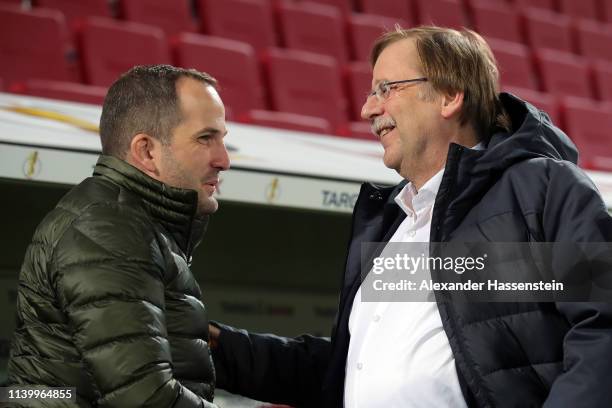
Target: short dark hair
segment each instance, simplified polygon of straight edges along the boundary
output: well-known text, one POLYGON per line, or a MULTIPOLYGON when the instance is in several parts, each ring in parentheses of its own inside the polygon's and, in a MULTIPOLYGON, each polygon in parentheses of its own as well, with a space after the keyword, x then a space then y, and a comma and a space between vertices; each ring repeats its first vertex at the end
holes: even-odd
POLYGON ((135 66, 115 81, 109 89, 104 101, 100 123, 100 134, 102 145, 102 153, 124 159, 128 151, 133 136, 139 133, 146 133, 158 139, 165 144, 170 144, 172 130, 181 122, 181 112, 176 89, 176 84, 179 79, 184 77, 191 78, 217 89, 217 82, 211 75, 192 69, 187 69, 166 65, 149 65, 147 66, 135 66))
POLYGON ((509 121, 499 99, 499 73, 496 61, 488 44, 479 34, 468 29, 457 30, 432 26, 423 26, 406 29, 396 26, 395 30, 388 32, 380 37, 373 46, 370 61, 373 67, 384 49, 391 44, 404 39, 414 39, 422 70, 432 88, 437 91, 448 92, 464 91, 464 103, 460 118, 460 124, 471 124, 481 140, 497 128, 509 128, 509 121))

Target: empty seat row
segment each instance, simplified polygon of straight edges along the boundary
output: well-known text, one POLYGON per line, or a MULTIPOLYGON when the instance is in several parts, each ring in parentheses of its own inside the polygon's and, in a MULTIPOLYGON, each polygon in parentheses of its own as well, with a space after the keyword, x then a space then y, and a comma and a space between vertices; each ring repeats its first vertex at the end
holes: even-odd
MULTIPOLYGON (((87 87, 82 85, 49 83, 33 80, 21 83, 12 90, 56 98, 79 99, 86 102, 100 103, 105 88, 119 74, 135 64, 168 62, 209 71, 220 80, 223 96, 235 117, 250 121, 280 124, 297 122, 303 131, 311 121, 310 129, 321 129, 321 119, 327 123, 327 128, 353 135, 358 133, 366 137, 370 134, 367 125, 353 121, 358 120, 363 98, 369 87, 370 77, 369 66, 364 63, 347 64, 342 78, 339 73, 339 65, 329 58, 302 52, 272 49, 265 53, 264 64, 260 66, 255 49, 246 44, 224 39, 185 33, 173 38, 169 50, 163 31, 156 27, 101 18, 81 21, 75 24, 77 44, 82 62, 80 73, 76 69, 75 51, 70 48, 69 34, 61 14, 43 8, 29 14, 12 8, 6 21, 10 20, 15 23, 0 25, 0 56, 16 63, 0 67, 0 74, 6 78, 5 85, 19 78, 48 78, 64 81, 81 80, 99 87, 87 87), (43 32, 38 37, 23 33, 24 38, 32 38, 38 43, 40 54, 33 49, 26 52, 28 42, 10 43, 16 28, 22 30, 30 24, 43 32), (295 86, 296 71, 309 79, 295 86), (321 77, 328 81, 327 89, 316 88, 321 77), (283 117, 281 112, 272 113, 261 110, 270 108, 287 112, 288 117, 283 117), (17 63, 24 56, 32 63, 23 64, 24 69, 17 63), (34 15, 38 19, 26 22, 23 15, 34 15), (115 44, 121 44, 123 53, 118 55, 115 44), (293 75, 274 74, 288 69, 293 75), (49 42, 61 45, 54 48, 49 42), (240 67, 231 71, 230 66, 240 67)), ((547 90, 556 95, 571 95, 612 100, 612 69, 609 64, 597 63, 592 67, 576 56, 547 51, 535 52, 535 72, 540 73, 540 81, 534 80, 529 49, 521 44, 504 44, 496 48, 493 40, 492 45, 501 64, 502 78, 504 83, 525 88, 547 90), (520 66, 518 57, 525 57, 527 64, 520 66), (511 54, 505 63, 501 56, 504 52, 511 54)), ((354 14, 349 20, 350 24, 366 26, 371 23, 373 27, 389 24, 396 20, 377 16, 354 14)), ((376 29, 371 29, 365 40, 354 40, 354 44, 362 44, 377 37, 376 29)), ((370 45, 361 49, 361 59, 366 58, 370 45)), ((325 15, 333 15, 328 7, 322 6, 325 15)))
MULTIPOLYGON (((315 2, 335 6, 345 15, 355 11, 371 14, 377 14, 404 19, 412 24, 426 21, 427 10, 440 4, 440 1, 416 0, 308 0, 315 2)), ((574 17, 590 19, 595 21, 612 22, 612 4, 607 0, 485 0, 489 3, 498 4, 516 9, 535 8, 552 11, 574 17)), ((454 0, 448 3, 455 3, 462 9, 474 6, 475 0, 454 0)), ((465 21, 460 25, 466 25, 465 21)), ((454 12, 456 9, 451 6, 454 12)))
POLYGON ((76 20, 83 17, 101 17, 112 18, 114 14, 110 7, 110 4, 108 0, 81 0, 77 1, 63 0, 32 0, 32 6, 36 8, 42 8, 55 9, 62 12, 67 21, 71 23, 76 20))
POLYGON ((507 5, 480 0, 473 0, 472 15, 474 26, 478 32, 489 39, 498 39, 526 44, 535 49, 546 48, 575 53, 592 58, 612 59, 612 49, 609 45, 612 40, 612 24, 606 24, 590 20, 571 18, 565 15, 546 10, 527 8, 520 13, 507 5))
POLYGON ((559 4, 559 11, 567 15, 595 20, 599 20, 612 22, 612 20, 607 19, 607 16, 602 12, 610 7, 608 0, 558 0, 559 4))
MULTIPOLYGON (((345 87, 338 63, 335 59, 302 51, 269 49, 261 66, 254 49, 247 43, 189 33, 184 33, 170 38, 170 48, 163 33, 158 27, 94 17, 78 21, 74 26, 76 50, 71 49, 62 15, 56 11, 41 9, 31 12, 0 6, 0 20, 8 23, 0 26, 0 57, 12 63, 0 65, 0 73, 9 83, 28 80, 79 81, 98 87, 107 87, 123 72, 135 65, 169 63, 206 70, 219 79, 225 101, 236 116, 253 109, 271 108, 276 110, 322 117, 329 121, 334 129, 349 120, 349 108, 358 115, 357 109, 347 103, 345 96, 345 87), (74 57, 79 54, 79 65, 74 57), (23 37, 34 41, 23 41, 23 37)), ((43 93, 41 82, 21 84, 17 89, 43 93)), ((78 93, 78 87, 73 86, 63 92, 64 97, 73 99, 78 93)), ((49 96, 58 95, 60 87, 53 84, 43 95, 49 96)), ((91 95, 86 95, 81 101, 92 102, 91 95)), ((365 84, 360 96, 364 94, 370 84, 365 84)))
POLYGON ((610 11, 612 11, 612 6, 608 0, 465 0, 467 7, 472 7, 476 3, 480 3, 477 7, 483 3, 487 3, 508 8, 515 10, 522 10, 532 8, 551 11, 565 15, 574 18, 581 18, 605 22, 612 22, 610 11))
MULTIPOLYGON (((226 14, 243 15, 246 9, 256 10, 260 16, 262 9, 271 15, 274 10, 290 4, 302 3, 305 8, 312 7, 313 11, 319 4, 336 8, 343 16, 348 16, 356 12, 389 17, 403 20, 410 24, 424 23, 442 17, 438 24, 452 22, 454 26, 463 26, 467 24, 464 13, 462 0, 354 0, 264 0, 233 0, 229 1, 209 0, 194 0, 194 9, 190 0, 179 0, 171 2, 163 0, 119 0, 112 2, 105 0, 31 0, 35 7, 55 8, 63 11, 70 22, 80 17, 90 16, 107 17, 116 16, 127 20, 152 24, 159 21, 161 28, 167 29, 168 33, 179 31, 190 31, 194 23, 203 25, 204 29, 217 16, 225 17, 226 14), (179 24, 185 25, 182 29, 176 29, 179 24)), ((270 29, 274 29, 275 21, 268 21, 270 29)), ((253 17, 252 13, 245 16, 253 17)), ((19 0, 13 1, 16 5, 19 0)))
MULTIPOLYGON (((269 48, 261 61, 257 58, 254 49, 248 44, 231 40, 190 33, 184 33, 174 37, 168 42, 159 28, 133 23, 121 23, 113 20, 93 17, 81 21, 76 28, 82 78, 86 84, 106 88, 123 72, 135 65, 166 63, 173 63, 206 71, 218 78, 221 85, 221 94, 236 117, 252 109, 269 109, 324 118, 334 130, 349 120, 349 105, 345 96, 345 88, 340 66, 334 58, 297 50, 269 48)), ((37 47, 23 50, 21 39, 11 42, 12 35, 0 36, 0 57, 13 63, 0 65, 0 76, 10 82, 25 81, 32 79, 63 81, 72 80, 66 51, 56 45, 65 43, 64 32, 58 30, 61 15, 50 11, 39 11, 35 14, 56 29, 45 30, 37 39, 37 47)), ((0 14, 9 13, 8 20, 18 24, 25 13, 0 9, 0 14)), ((77 94, 77 86, 63 92, 66 97, 77 94)), ((28 84, 27 89, 41 89, 41 84, 28 84)), ((54 87, 45 95, 57 95, 58 88, 54 87)), ((359 93, 364 96, 369 84, 359 93)), ((23 36, 29 36, 28 31, 21 30, 23 36)), ((0 25, 0 34, 7 28, 0 25)))
POLYGON ((612 136, 610 132, 612 128, 612 103, 596 103, 587 99, 575 98, 564 98, 561 102, 562 125, 564 129, 576 144, 580 151, 579 165, 589 169, 612 172, 612 136))
MULTIPOLYGON (((286 45, 290 47, 323 54, 339 56, 340 61, 347 61, 347 56, 340 42, 328 40, 334 37, 331 32, 341 35, 337 27, 326 23, 326 18, 330 16, 323 13, 319 25, 330 27, 330 33, 319 29, 315 34, 310 28, 303 30, 293 30, 287 37, 286 45), (328 53, 321 51, 320 44, 328 48, 328 53)), ((384 27, 389 28, 395 20, 377 16, 355 14, 349 20, 352 34, 353 58, 360 60, 367 59, 372 42, 383 31, 384 27)), ((507 75, 508 77, 521 79, 521 83, 512 82, 510 85, 547 90, 546 86, 541 86, 534 75, 525 75, 532 64, 526 54, 530 52, 519 50, 519 45, 509 46, 505 45, 494 48, 504 68, 511 67, 506 71, 513 72, 515 67, 524 66, 521 75, 507 75), (529 86, 523 82, 532 82, 529 86)), ((580 37, 584 53, 588 58, 605 57, 612 61, 612 29, 600 31, 601 27, 592 23, 584 23, 585 35, 580 37)), ((45 27, 53 24, 61 26, 61 16, 53 15, 54 23, 48 21, 42 26, 38 23, 43 15, 51 16, 54 12, 45 10, 29 13, 20 13, 17 19, 19 24, 5 24, 6 37, 12 36, 14 44, 9 44, 7 48, 19 48, 21 43, 12 31, 19 30, 25 37, 32 38, 45 27)), ((75 80, 82 79, 89 83, 100 84, 88 78, 93 76, 85 71, 82 78, 74 75, 74 53, 70 51, 69 42, 55 47, 48 46, 46 52, 51 49, 55 49, 54 59, 49 62, 52 67, 59 66, 54 61, 65 60, 59 65, 66 65, 65 70, 72 69, 73 73, 54 79, 75 80), (58 58, 58 50, 62 50, 63 57, 58 58)), ((237 20, 232 24, 220 24, 220 27, 237 27, 233 34, 239 40, 248 40, 253 46, 252 33, 258 30, 255 26, 248 26, 250 19, 241 22, 237 20)), ((110 23, 105 23, 108 29, 131 27, 132 31, 143 31, 146 27, 122 22, 110 23)), ((297 9, 287 8, 288 16, 292 16, 285 29, 289 30, 297 25, 299 14, 292 14, 297 9)), ((61 39, 69 36, 64 32, 61 36, 44 34, 47 44, 60 44, 61 39)), ((542 45, 546 48, 546 38, 550 39, 549 43, 565 37, 557 35, 542 35, 542 45)), ((29 42, 22 46, 31 52, 39 45, 29 42)), ((266 40, 256 44, 255 50, 266 45, 266 40)), ((67 29, 56 26, 55 31, 62 32, 67 29)), ((10 13, 0 13, 0 18, 4 15, 10 17, 10 13)), ((229 36, 230 32, 222 32, 223 36, 229 36)), ((97 71, 103 71, 105 67, 98 67, 97 71)), ((17 69, 22 74, 29 72, 17 69)), ((76 31, 82 30, 77 24, 76 31)), ((158 31, 153 36, 159 37, 158 31)), ((153 29, 147 29, 152 33, 153 29)), ((492 44, 496 41, 490 40, 492 44)))
MULTIPOLYGON (((576 21, 564 15, 540 9, 525 8, 522 14, 515 8, 503 1, 469 0, 471 22, 465 17, 461 0, 426 0, 415 2, 415 7, 408 7, 409 1, 385 0, 358 0, 357 8, 366 14, 342 14, 341 2, 334 0, 302 1, 272 0, 197 0, 198 24, 187 1, 168 2, 157 0, 120 0, 117 12, 123 18, 129 21, 158 26, 167 35, 183 32, 196 32, 201 28, 202 33, 248 42, 259 52, 270 46, 281 46, 329 55, 341 61, 365 59, 376 33, 392 28, 395 24, 412 25, 418 22, 457 27, 472 25, 486 37, 525 43, 535 48, 548 48, 578 53, 591 58, 603 58, 612 60, 612 47, 607 46, 612 40, 612 24, 602 24, 592 21, 576 21)), ((107 0, 87 0, 76 2, 69 0, 34 0, 34 5, 62 10, 71 22, 84 15, 110 16, 107 0)))
MULTIPOLYGON (((265 53, 262 67, 255 51, 249 44, 191 33, 184 33, 172 38, 169 48, 162 31, 155 27, 100 18, 90 18, 80 22, 76 28, 82 80, 88 84, 103 87, 110 85, 119 74, 138 64, 171 63, 205 70, 218 77, 223 87, 224 98, 236 117, 251 109, 271 109, 327 118, 334 129, 351 119, 358 120, 365 92, 369 89, 370 76, 368 63, 353 63, 346 66, 344 83, 336 60, 319 54, 271 48, 265 53), (336 101, 329 106, 321 100, 336 101), (325 88, 325 94, 317 93, 319 88, 325 88)), ((524 45, 490 41, 499 63, 503 85, 544 91, 561 96, 567 95, 612 100, 612 65, 599 63, 592 67, 584 60, 574 55, 545 50, 534 53, 534 60, 524 45)), ((50 11, 35 12, 7 11, 9 21, 19 24, 24 15, 33 15, 45 20, 36 26, 34 32, 48 24, 56 29, 44 29, 35 48, 22 47, 19 38, 13 35, 3 35, 0 41, 0 55, 14 62, 0 66, 0 74, 8 81, 33 78, 66 81, 72 80, 69 53, 63 45, 66 33, 59 29, 61 17, 50 11)), ((33 37, 20 25, 23 34, 29 38, 33 37)), ((0 33, 8 28, 0 25, 0 33)))
MULTIPOLYGON (((374 39, 385 30, 392 29, 396 23, 406 26, 408 22, 398 18, 354 14, 345 19, 336 7, 308 2, 279 2, 275 13, 271 3, 267 0, 198 0, 200 13, 201 31, 206 34, 247 42, 259 52, 271 46, 281 46, 329 55, 343 62, 352 59, 366 59, 368 53, 364 51, 370 47, 374 39)), ((168 36, 181 32, 199 32, 186 1, 169 2, 156 0, 121 0, 118 14, 130 22, 155 26, 160 29, 168 36)), ((109 13, 100 12, 100 7, 108 0, 87 0, 80 2, 61 0, 36 0, 38 5, 62 11, 67 19, 69 25, 72 29, 84 16, 109 17, 109 13)), ((43 13, 43 8, 35 8, 31 14, 43 13)))
POLYGON ((497 40, 490 40, 489 42, 499 65, 501 81, 503 85, 528 89, 545 91, 560 96, 573 96, 612 101, 610 90, 612 79, 612 62, 605 61, 591 60, 572 54, 547 49, 532 51, 524 45, 497 40))
MULTIPOLYGON (((176 31, 176 24, 184 24, 183 28, 177 31, 189 31, 189 27, 195 23, 190 0, 183 0, 171 2, 160 0, 120 0, 113 2, 106 0, 27 0, 37 7, 57 8, 65 12, 69 20, 81 16, 95 16, 108 17, 116 15, 129 20, 151 24, 158 19, 161 27, 176 31), (111 11, 111 5, 117 5, 111 11)), ((434 15, 452 16, 451 21, 458 26, 468 25, 469 21, 464 13, 465 8, 472 13, 472 8, 479 9, 478 0, 307 0, 306 3, 316 3, 336 7, 344 16, 357 12, 379 15, 402 19, 410 24, 425 23, 431 18, 432 9, 434 15), (447 12, 448 8, 452 13, 447 12)), ((612 23, 612 4, 606 0, 485 0, 489 4, 505 6, 515 10, 530 8, 537 8, 561 13, 572 17, 612 23)), ((214 13, 210 8, 233 8, 238 14, 248 2, 251 8, 262 5, 268 7, 287 0, 240 0, 223 5, 224 2, 216 0, 195 0, 196 9, 202 17, 214 13), (212 4, 221 2, 220 6, 212 4)), ((22 0, 0 0, 5 3, 22 4, 22 0)))

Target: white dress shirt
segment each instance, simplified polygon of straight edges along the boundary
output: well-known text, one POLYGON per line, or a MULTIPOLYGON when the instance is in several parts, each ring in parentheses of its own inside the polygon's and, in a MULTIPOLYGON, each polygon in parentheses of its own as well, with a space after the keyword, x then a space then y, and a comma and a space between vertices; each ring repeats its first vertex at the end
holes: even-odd
MULTIPOLYGON (((435 302, 361 302, 361 287, 353 303, 349 321, 350 341, 346 367, 344 402, 345 408, 400 407, 466 407, 459 383, 453 354, 435 302)), ((394 199, 407 216, 389 241, 429 243, 432 212, 443 174, 443 169, 434 176, 418 191, 409 182, 394 199)))

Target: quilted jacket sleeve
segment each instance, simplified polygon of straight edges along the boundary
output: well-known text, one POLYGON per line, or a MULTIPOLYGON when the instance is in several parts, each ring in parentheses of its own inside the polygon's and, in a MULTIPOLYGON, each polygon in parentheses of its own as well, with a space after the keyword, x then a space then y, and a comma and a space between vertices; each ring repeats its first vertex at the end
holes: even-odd
MULTIPOLYGON (((557 308, 567 319, 571 327, 565 337, 563 347, 563 372, 554 382, 544 407, 572 406, 605 407, 610 406, 612 383, 612 305, 609 299, 606 303, 590 302, 566 302, 557 304, 557 308)), ((543 216, 546 239, 551 242, 607 242, 607 248, 612 247, 612 219, 592 182, 575 166, 566 165, 552 171, 546 199, 547 204, 543 216)), ((576 266, 567 256, 575 256, 577 254, 556 254, 556 263, 555 267, 567 274, 587 274, 588 272, 576 266)), ((603 271, 609 278, 612 270, 603 271)))
POLYGON ((98 407, 209 407, 213 405, 203 400, 173 378, 172 361, 167 335, 164 311, 164 264, 162 252, 148 221, 134 210, 130 210, 115 204, 98 204, 91 207, 68 228, 57 244, 52 258, 53 282, 62 308, 66 314, 73 339, 81 354, 91 380, 98 390, 98 407))
POLYGON ((329 338, 304 335, 294 338, 289 338, 266 334, 253 333, 212 322, 220 331, 218 346, 212 349, 217 378, 217 386, 232 392, 263 401, 292 405, 298 407, 314 407, 321 406, 321 393, 323 377, 326 371, 331 352, 331 344, 329 338))

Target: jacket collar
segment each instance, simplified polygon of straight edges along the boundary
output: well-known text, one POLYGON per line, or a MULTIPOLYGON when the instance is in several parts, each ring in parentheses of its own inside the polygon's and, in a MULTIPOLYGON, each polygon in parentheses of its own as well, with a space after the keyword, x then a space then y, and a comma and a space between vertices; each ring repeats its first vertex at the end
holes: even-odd
POLYGON ((176 188, 167 185, 150 177, 126 162, 111 156, 100 155, 94 170, 94 176, 99 176, 108 179, 131 192, 140 198, 143 206, 153 219, 160 223, 175 240, 180 248, 188 259, 195 246, 199 243, 208 223, 208 216, 202 217, 196 217, 198 201, 197 192, 193 190, 176 188))

